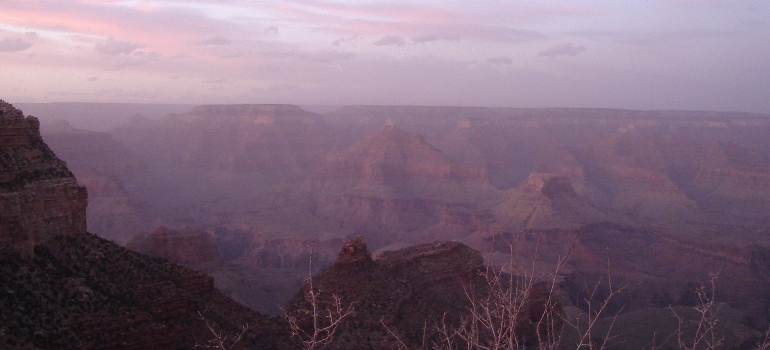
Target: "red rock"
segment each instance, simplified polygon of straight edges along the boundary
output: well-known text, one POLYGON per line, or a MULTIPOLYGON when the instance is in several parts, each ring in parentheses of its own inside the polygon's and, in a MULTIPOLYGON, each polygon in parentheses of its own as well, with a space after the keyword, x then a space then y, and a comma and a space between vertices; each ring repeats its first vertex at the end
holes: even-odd
POLYGON ((34 246, 57 236, 82 234, 86 232, 86 218, 87 196, 85 188, 78 186, 75 177, 41 139, 38 120, 33 117, 23 117, 23 112, 0 100, 0 249, 10 254, 30 256, 34 246))

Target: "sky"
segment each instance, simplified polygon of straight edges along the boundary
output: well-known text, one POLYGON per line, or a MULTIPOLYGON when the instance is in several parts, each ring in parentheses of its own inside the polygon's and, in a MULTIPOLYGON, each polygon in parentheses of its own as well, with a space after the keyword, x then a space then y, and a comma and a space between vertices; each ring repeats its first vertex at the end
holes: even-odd
POLYGON ((0 0, 0 98, 10 102, 121 102, 203 104, 222 103, 289 103, 309 105, 347 105, 351 104, 534 107, 566 107, 709 110, 770 113, 770 0, 601 0, 349 1, 298 0, 294 1, 208 0, 170 1, 70 0, 0 0))

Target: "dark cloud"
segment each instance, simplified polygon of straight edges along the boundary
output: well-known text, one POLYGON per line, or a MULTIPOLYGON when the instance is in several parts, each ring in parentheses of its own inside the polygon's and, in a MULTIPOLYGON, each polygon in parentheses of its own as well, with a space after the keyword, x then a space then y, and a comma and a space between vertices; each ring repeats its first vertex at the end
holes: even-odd
POLYGON ((384 36, 378 40, 373 43, 374 45, 381 46, 401 46, 405 44, 406 44, 406 40, 402 37, 400 36, 384 36))
POLYGON ((216 45, 218 46, 229 45, 231 44, 230 40, 225 37, 221 36, 211 36, 199 41, 195 42, 195 44, 200 45, 216 45))
POLYGON ((555 45, 538 53, 538 56, 542 57, 546 57, 553 58, 557 56, 563 55, 568 56, 575 56, 587 50, 584 46, 575 46, 571 43, 561 44, 555 45))
POLYGON ((14 52, 23 51, 31 47, 33 43, 30 43, 19 38, 5 38, 0 41, 0 52, 14 52))
POLYGON ((494 65, 509 65, 513 63, 512 59, 508 57, 504 57, 500 56, 502 57, 495 57, 487 59, 485 62, 494 65))
POLYGON ((456 41, 460 39, 460 35, 453 33, 433 33, 431 34, 422 35, 411 38, 412 43, 424 43, 436 41, 456 41))
POLYGON ((97 43, 95 46, 95 50, 100 53, 106 55, 113 55, 128 54, 132 52, 137 49, 144 47, 144 45, 139 43, 116 41, 112 39, 114 38, 109 38, 108 40, 102 43, 97 43))

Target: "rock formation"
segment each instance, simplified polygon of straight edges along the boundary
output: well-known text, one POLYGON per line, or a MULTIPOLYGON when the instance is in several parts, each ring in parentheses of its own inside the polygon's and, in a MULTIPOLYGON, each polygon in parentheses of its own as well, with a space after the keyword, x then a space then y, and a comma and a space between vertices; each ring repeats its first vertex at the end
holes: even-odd
MULTIPOLYGON (((399 344, 419 346, 439 341, 438 327, 454 327, 458 325, 462 317, 467 317, 471 306, 468 294, 482 298, 489 293, 489 285, 483 276, 485 267, 480 253, 458 242, 439 242, 422 244, 396 251, 386 252, 373 261, 362 238, 358 237, 344 244, 335 265, 313 277, 313 288, 318 290, 317 307, 324 311, 333 306, 334 296, 339 297, 344 308, 352 304, 354 311, 341 325, 329 349, 383 349, 400 348, 399 344)), ((544 301, 537 295, 541 290, 535 286, 527 296, 527 300, 517 316, 517 331, 523 341, 533 344, 537 341, 532 325, 541 315, 535 316, 544 301)), ((297 317, 299 327, 309 327, 313 321, 307 317, 311 306, 307 297, 309 285, 308 284, 290 301, 287 309, 290 315, 297 317)), ((503 273, 500 278, 511 278, 503 273)))
POLYGON ((200 264, 218 264, 222 262, 217 245, 211 233, 186 226, 178 230, 172 230, 161 226, 152 231, 141 233, 133 238, 125 247, 150 256, 163 258, 175 263, 194 266, 200 264))
POLYGON ((45 141, 59 157, 67 162, 67 166, 77 178, 80 185, 87 188, 89 195, 89 206, 87 212, 89 231, 123 245, 134 235, 151 228, 151 224, 156 222, 155 217, 146 206, 140 205, 143 199, 133 197, 126 188, 126 181, 141 178, 146 171, 147 165, 145 161, 114 140, 108 133, 87 131, 74 128, 65 120, 41 126, 41 132, 45 141))
POLYGON ((6 102, 0 100, 0 250, 5 254, 16 254, 28 257, 32 255, 34 246, 57 236, 82 234, 86 232, 86 218, 87 196, 85 188, 78 186, 75 178, 63 161, 59 160, 43 141, 39 131, 39 122, 34 116, 24 117, 22 112, 6 102))
POLYGON ((492 210, 496 215, 496 223, 501 227, 517 229, 525 226, 529 229, 576 229, 585 224, 590 223, 610 221, 623 222, 624 218, 607 210, 601 210, 584 198, 578 195, 573 188, 570 179, 560 175, 544 173, 532 173, 525 184, 520 189, 510 190, 503 201, 490 204, 492 210))
POLYGON ((308 178, 306 187, 318 207, 319 214, 341 220, 344 225, 352 227, 371 227, 399 232, 406 232, 438 223, 442 210, 448 206, 467 206, 496 195, 497 191, 489 183, 484 169, 480 167, 456 164, 427 142, 420 135, 403 130, 391 124, 387 124, 349 148, 346 152, 325 166, 317 173, 308 178))
POLYGON ((237 347, 268 349, 284 349, 298 346, 289 338, 286 326, 278 320, 253 312, 225 297, 215 289, 213 279, 197 271, 132 252, 86 232, 86 193, 63 162, 59 160, 42 140, 35 117, 27 117, 7 103, 0 101, 0 253, 0 308, 0 348, 79 349, 175 349, 211 345, 210 340, 218 338, 230 342, 239 334, 244 335, 237 347))

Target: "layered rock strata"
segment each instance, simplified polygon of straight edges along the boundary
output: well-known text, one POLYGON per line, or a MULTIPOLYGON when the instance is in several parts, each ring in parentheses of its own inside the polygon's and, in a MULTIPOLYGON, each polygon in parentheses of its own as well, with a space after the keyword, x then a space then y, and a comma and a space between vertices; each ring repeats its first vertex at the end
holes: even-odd
POLYGON ((34 246, 60 235, 74 235, 86 232, 86 218, 87 196, 85 188, 78 185, 76 180, 63 161, 59 160, 43 141, 39 131, 39 122, 34 116, 24 117, 22 112, 11 105, 0 100, 0 251, 5 253, 30 257, 34 246))

